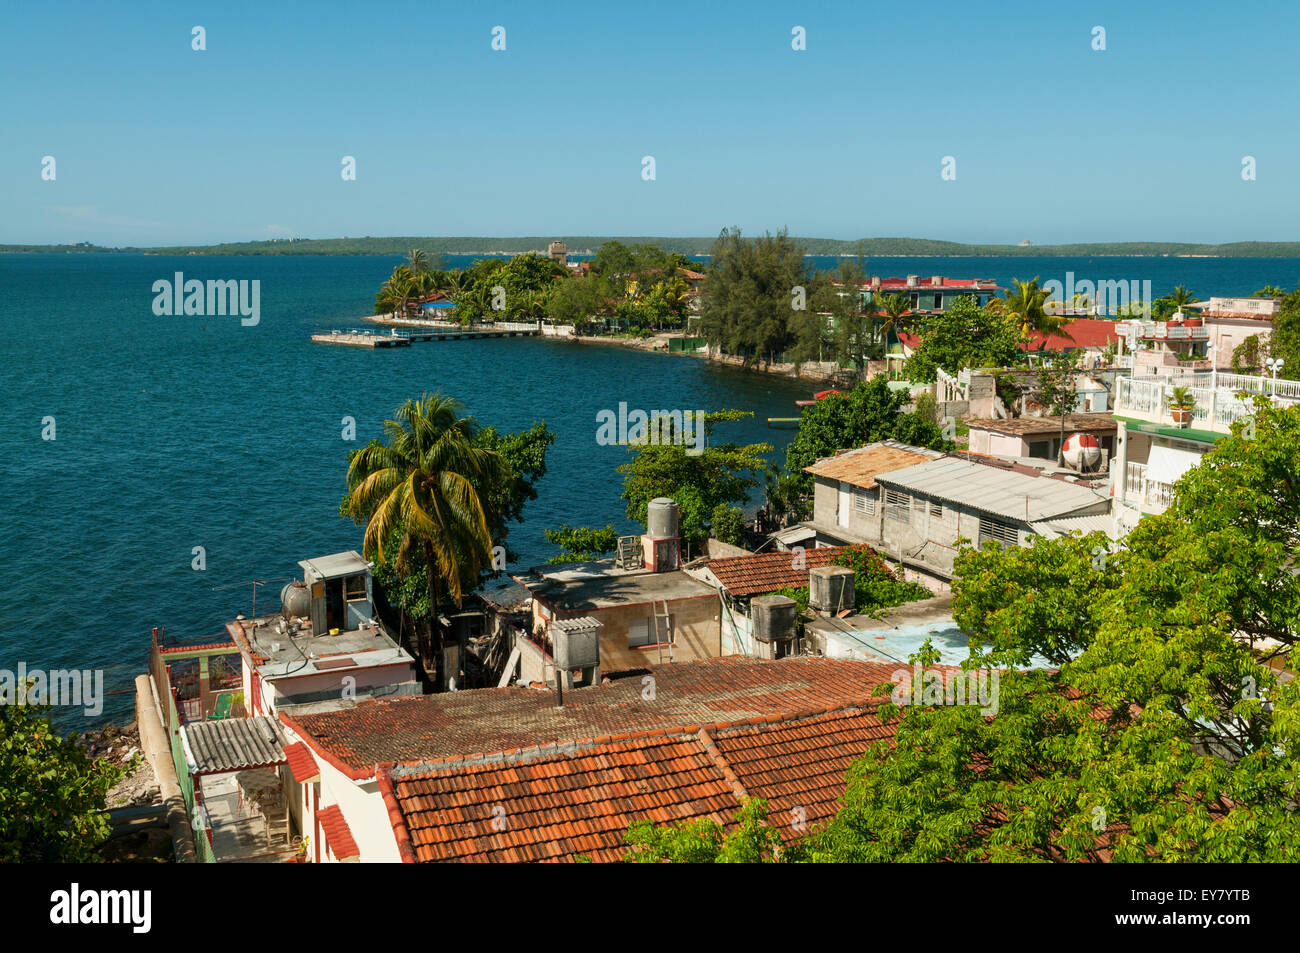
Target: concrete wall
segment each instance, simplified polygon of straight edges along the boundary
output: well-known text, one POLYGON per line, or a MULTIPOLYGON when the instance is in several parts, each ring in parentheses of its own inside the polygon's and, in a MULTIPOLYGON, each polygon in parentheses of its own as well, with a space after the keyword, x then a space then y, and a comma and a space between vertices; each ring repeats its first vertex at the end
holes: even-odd
POLYGON ((306 676, 269 680, 263 679, 263 699, 270 704, 269 711, 274 712, 281 705, 294 703, 292 699, 317 698, 324 699, 332 695, 342 698, 345 685, 350 686, 359 698, 374 694, 379 695, 396 694, 399 687, 408 687, 410 692, 419 693, 413 663, 396 663, 390 666, 366 668, 357 667, 340 669, 306 676), (350 677, 354 682, 344 683, 344 677, 350 677))
POLYGON ((841 485, 838 481, 817 477, 814 490, 814 514, 813 521, 819 525, 845 532, 850 535, 865 536, 878 532, 879 518, 879 487, 867 491, 851 486, 848 499, 848 526, 841 523, 839 510, 841 485), (855 497, 859 494, 865 494, 873 512, 861 513, 855 504, 855 497))
MULTIPOLYGON (((941 509, 935 514, 929 500, 909 494, 911 500, 906 520, 886 519, 884 511, 882 491, 872 515, 851 514, 849 532, 892 561, 899 560, 944 577, 951 577, 953 562, 958 550, 956 541, 963 536, 977 544, 981 514, 978 510, 941 501, 932 501, 941 509)), ((839 496, 828 488, 822 492, 822 481, 818 481, 820 510, 815 509, 815 523, 829 527, 838 527, 833 501, 839 496)), ((1077 514, 1108 512, 1108 502, 1100 499, 1095 505, 1077 514)), ((1033 532, 1022 525, 1017 538, 1019 545, 1026 545, 1033 532)), ((923 584, 931 585, 931 580, 922 579, 923 584)))
MULTIPOLYGON (((300 792, 300 802, 297 813, 300 817, 300 830, 311 839, 307 853, 308 858, 314 860, 316 853, 315 813, 311 788, 319 785, 319 807, 323 809, 333 804, 338 805, 359 848, 361 862, 396 863, 401 859, 386 807, 375 780, 359 782, 347 777, 308 746, 320 772, 320 781, 303 786, 289 785, 300 792)), ((329 844, 322 844, 322 862, 335 860, 326 850, 329 844)), ((291 742, 301 740, 295 733, 286 728, 286 734, 291 742)))
POLYGON ((1209 342, 1214 345, 1213 360, 1216 367, 1222 369, 1231 368, 1233 351, 1248 338, 1257 334, 1262 344, 1271 338, 1273 327, 1272 322, 1242 319, 1206 318, 1205 325, 1209 331, 1209 342))
MULTIPOLYGON (((629 630, 632 623, 653 619, 656 609, 663 610, 663 603, 641 603, 579 612, 562 613, 564 617, 589 616, 601 622, 600 661, 602 672, 606 673, 644 667, 658 663, 661 651, 654 645, 633 648, 628 646, 629 630)), ((688 661, 718 657, 722 654, 719 600, 716 595, 708 594, 697 597, 667 601, 667 611, 672 616, 673 636, 672 661, 688 661)), ((534 599, 534 631, 542 630, 550 640, 549 624, 553 610, 538 599, 534 599)), ((666 645, 663 652, 663 661, 669 661, 666 645)))

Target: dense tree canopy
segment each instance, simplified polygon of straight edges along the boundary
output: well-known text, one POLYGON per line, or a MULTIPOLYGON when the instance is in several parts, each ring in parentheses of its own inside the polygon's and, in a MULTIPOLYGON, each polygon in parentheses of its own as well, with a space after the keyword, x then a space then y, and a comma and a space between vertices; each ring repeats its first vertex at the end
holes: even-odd
MULTIPOLYGON (((968 549, 956 560, 954 616, 971 633, 971 666, 1003 664, 992 717, 973 705, 882 707, 882 717, 896 721, 894 743, 878 743, 849 770, 844 807, 826 827, 761 859, 832 861, 1285 861, 1300 851, 1297 765, 1300 761, 1300 682, 1278 677, 1300 638, 1300 584, 1295 561, 1300 548, 1300 408, 1273 409, 1260 397, 1253 418, 1242 421, 1176 484, 1174 502, 1166 513, 1145 517, 1113 553, 1102 535, 1035 540, 1031 547, 968 549), (1035 654, 1046 655, 1055 668, 1018 671, 1035 654)), ((731 835, 701 825, 658 837, 639 827, 629 840, 637 858, 711 860, 734 856, 745 844, 766 843, 772 832, 755 804, 731 835)))
POLYGON ((795 324, 808 318, 809 302, 816 299, 818 289, 827 279, 816 274, 804 256, 804 251, 784 231, 750 240, 742 238, 739 229, 724 229, 716 243, 704 293, 701 330, 711 346, 719 346, 727 353, 762 362, 772 362, 796 341, 795 324))
POLYGON ((936 368, 954 375, 962 368, 977 367, 1005 367, 1017 363, 1024 337, 1023 322, 1038 320, 992 308, 981 309, 972 297, 964 297, 946 311, 919 316, 912 327, 921 340, 904 366, 904 374, 913 381, 928 382, 936 380, 936 368))
MULTIPOLYGON (((681 536, 684 545, 699 549, 707 538, 707 522, 719 504, 742 504, 747 502, 750 490, 762 484, 762 476, 769 468, 763 455, 773 451, 771 445, 762 443, 739 445, 732 443, 715 443, 709 438, 702 452, 696 453, 691 446, 671 443, 632 447, 633 460, 617 468, 624 477, 623 497, 628 518, 646 524, 649 500, 659 497, 670 497, 678 504, 681 536)), ((752 416, 749 412, 725 410, 706 413, 706 435, 711 435, 716 423, 752 416)))
POLYGON ((24 693, 22 700, 12 697, 0 699, 0 862, 87 863, 98 859, 97 848, 112 832, 104 810, 107 794, 120 777, 120 771, 105 760, 92 760, 72 735, 60 735, 49 722, 50 706, 24 703, 27 686, 15 686, 15 691, 24 693))
POLYGON ((932 449, 952 449, 952 444, 944 439, 941 428, 932 421, 914 414, 904 413, 902 409, 909 401, 908 392, 891 389, 884 377, 878 376, 855 386, 847 395, 831 395, 803 409, 798 430, 786 450, 785 472, 799 480, 805 492, 811 491, 811 478, 802 472, 804 468, 840 450, 854 448, 881 440, 894 439, 932 449))

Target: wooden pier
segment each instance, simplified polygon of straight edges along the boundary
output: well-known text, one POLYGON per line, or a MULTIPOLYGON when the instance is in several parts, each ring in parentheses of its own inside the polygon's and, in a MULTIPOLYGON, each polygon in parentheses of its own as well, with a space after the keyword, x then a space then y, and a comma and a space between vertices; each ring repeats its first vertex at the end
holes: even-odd
POLYGON ((538 336, 542 333, 539 327, 527 325, 517 325, 505 328, 459 329, 428 328, 377 333, 367 330, 355 330, 320 332, 311 335, 312 342, 367 348, 408 347, 414 342, 457 340, 479 338, 497 338, 527 336, 538 336))

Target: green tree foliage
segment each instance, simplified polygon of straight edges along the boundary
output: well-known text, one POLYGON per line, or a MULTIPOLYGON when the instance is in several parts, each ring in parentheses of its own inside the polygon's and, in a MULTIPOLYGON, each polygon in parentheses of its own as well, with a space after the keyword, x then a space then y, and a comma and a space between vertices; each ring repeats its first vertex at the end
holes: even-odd
POLYGON ((904 414, 902 409, 909 399, 906 392, 892 390, 882 375, 857 385, 846 395, 831 395, 803 409, 798 430, 786 450, 785 472, 795 480, 802 494, 811 493, 812 479, 802 471, 818 460, 832 455, 839 450, 859 447, 879 440, 894 439, 932 449, 952 449, 954 445, 944 439, 940 426, 915 414, 904 414))
POLYGON ((1264 360, 1270 355, 1268 342, 1261 339, 1259 335, 1250 335, 1239 344, 1233 351, 1231 361, 1232 368, 1235 373, 1252 375, 1261 373, 1265 367, 1264 360))
MULTIPOLYGON (((526 431, 502 434, 491 426, 473 430, 471 446, 500 455, 501 467, 482 481, 477 491, 493 545, 504 546, 506 561, 512 561, 517 555, 509 546, 509 524, 522 522, 525 505, 537 496, 536 484, 545 476, 547 450, 556 438, 554 432, 542 421, 526 431)), ((376 564, 372 575, 389 602, 403 610, 407 617, 419 622, 431 620, 428 564, 423 551, 409 551, 405 566, 394 560, 376 564)), ((461 592, 467 592, 476 588, 495 571, 490 561, 473 566, 467 561, 461 567, 461 592)), ((405 533, 405 524, 399 521, 389 532, 384 551, 397 552, 405 533)), ((350 516, 349 496, 345 495, 340 507, 341 515, 350 516)))
POLYGON ((724 352, 754 361, 771 362, 795 342, 794 326, 804 314, 794 306, 799 303, 796 288, 803 288, 805 309, 824 279, 817 276, 804 256, 804 249, 796 244, 785 231, 751 240, 742 239, 739 229, 724 229, 714 246, 712 262, 704 288, 700 330, 711 346, 720 346, 724 352))
POLYGON ((903 368, 904 374, 914 382, 930 382, 936 380, 936 368, 955 375, 960 369, 970 367, 1005 367, 1017 362, 1023 338, 1022 326, 1023 316, 993 308, 980 309, 972 295, 960 299, 947 311, 919 316, 913 328, 921 340, 903 368))
MULTIPOLYGON (((649 500, 659 497, 670 497, 678 504, 681 535, 684 543, 698 550, 707 538, 705 523, 719 504, 746 503, 750 490, 762 483, 761 475, 769 469, 763 455, 772 451, 771 445, 762 443, 743 445, 729 443, 713 444, 709 438, 703 451, 696 453, 690 445, 665 443, 629 448, 634 455, 631 462, 619 466, 618 470, 624 477, 623 496, 628 517, 645 525, 649 500)), ((752 416, 749 412, 725 410, 705 414, 706 436, 711 435, 716 423, 752 416)))
POLYGON ((723 503, 714 507, 711 513, 711 529, 713 537, 725 543, 736 546, 745 546, 745 523, 743 511, 739 508, 723 503))
POLYGON ((1268 343, 1269 356, 1283 359, 1285 376, 1295 379, 1300 377, 1300 283, 1297 289, 1282 297, 1279 313, 1274 320, 1274 331, 1268 343))
POLYGON ((706 818, 673 826, 656 827, 651 821, 639 821, 632 824, 624 841, 630 849, 623 859, 628 862, 651 863, 760 863, 796 859, 790 850, 782 848, 780 833, 767 823, 767 805, 763 799, 749 799, 737 812, 732 830, 728 832, 720 825, 706 818))
POLYGON ((550 258, 531 253, 506 260, 494 259, 481 259, 463 273, 465 277, 464 285, 454 296, 457 316, 463 323, 488 321, 521 321, 534 320, 546 314, 547 304, 566 275, 564 267, 550 258), (504 291, 503 307, 499 310, 493 307, 497 286, 504 291))
POLYGON ((594 316, 600 315, 610 309, 614 296, 608 281, 599 275, 588 275, 568 279, 558 282, 546 305, 546 315, 553 323, 583 326, 594 316))
POLYGON ((122 773, 107 761, 92 760, 72 735, 61 736, 49 722, 49 706, 26 703, 27 686, 14 687, 23 697, 4 699, 0 706, 0 863, 84 863, 98 861, 98 847, 112 832, 104 811, 107 795, 122 773))
POLYGON ((348 491, 340 510, 365 528, 363 552, 381 566, 393 559, 400 571, 410 572, 412 552, 421 555, 433 606, 441 590, 460 602, 466 577, 474 577, 491 563, 492 540, 481 493, 505 481, 506 467, 499 452, 473 445, 478 426, 472 418, 459 416, 459 402, 427 394, 417 401, 407 400, 384 425, 385 441, 376 440, 349 454, 348 491), (397 548, 390 545, 397 533, 397 548))
POLYGON ((1300 617, 1300 582, 1292 571, 1300 536, 1300 409, 1272 410, 1260 399, 1253 421, 1242 422, 1177 483, 1174 503, 1166 513, 1145 518, 1115 554, 1105 552, 1102 537, 1038 540, 1030 550, 989 548, 959 557, 954 617, 992 647, 976 661, 1022 665, 1034 651, 1060 662, 1059 671, 1002 672, 998 716, 985 719, 977 707, 908 708, 899 721, 894 747, 879 746, 851 770, 844 810, 809 849, 814 858, 863 861, 1006 860, 1239 861, 1285 860, 1300 849, 1300 818, 1295 811, 1295 765, 1300 754, 1300 690, 1261 662, 1292 650, 1300 617), (1252 650, 1266 637, 1282 647, 1252 650))
POLYGON ((552 543, 561 547, 561 551, 548 559, 549 564, 562 564, 594 560, 614 551, 618 545, 619 534, 611 523, 602 529, 588 527, 572 527, 564 524, 558 529, 543 529, 544 536, 552 543))

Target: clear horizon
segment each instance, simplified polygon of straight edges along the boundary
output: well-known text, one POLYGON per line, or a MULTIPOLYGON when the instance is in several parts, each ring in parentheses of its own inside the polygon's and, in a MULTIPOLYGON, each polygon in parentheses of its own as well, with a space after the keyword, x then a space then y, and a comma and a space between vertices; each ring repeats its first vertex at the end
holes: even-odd
POLYGON ((927 238, 970 244, 1293 241, 1300 194, 1300 133, 1279 120, 1291 113, 1299 38, 1292 4, 1262 3, 1241 11, 1207 3, 1006 3, 994 10, 941 1, 875 11, 842 2, 807 8, 765 1, 610 10, 596 4, 393 5, 364 11, 337 2, 231 11, 200 5, 145 2, 124 13, 83 2, 12 8, 0 17, 0 79, 9 93, 0 168, 0 243, 150 247, 342 236, 526 237, 552 235, 700 237, 735 224, 751 235, 786 227, 793 236, 854 240, 867 235, 927 238), (356 180, 341 177, 344 156, 355 157, 356 180), (793 28, 803 26, 807 49, 792 50, 793 28), (505 27, 505 51, 491 49, 496 26, 505 27), (195 26, 203 26, 205 50, 193 50, 195 26), (654 157, 654 180, 643 179, 645 156, 654 157), (1255 179, 1242 179, 1245 157, 1253 159, 1255 179), (1105 28, 1105 50, 1096 50, 1095 27, 1105 28))

